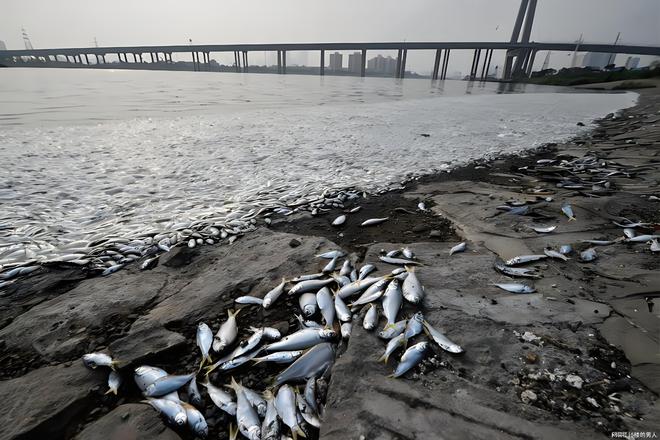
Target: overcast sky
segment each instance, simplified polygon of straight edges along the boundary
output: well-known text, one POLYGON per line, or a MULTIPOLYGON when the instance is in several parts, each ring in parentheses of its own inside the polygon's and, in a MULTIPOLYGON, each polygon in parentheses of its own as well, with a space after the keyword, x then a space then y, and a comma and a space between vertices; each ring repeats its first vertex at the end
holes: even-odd
MULTIPOLYGON (((0 4, 0 37, 10 50, 23 48, 20 28, 25 27, 35 48, 71 47, 92 46, 95 36, 100 46, 186 44, 189 38, 200 44, 285 42, 460 41, 505 41, 509 39, 520 1, 515 0, 181 0, 3 0, 0 4)), ((539 0, 531 39, 535 41, 574 41, 583 33, 585 42, 614 42, 617 32, 621 32, 620 44, 660 45, 660 0, 539 0)), ((409 67, 423 71, 431 69, 427 54, 409 54, 409 67)), ((568 55, 553 54, 553 64, 567 64, 568 55)), ((461 61, 468 60, 469 55, 457 55, 457 68, 462 68, 461 61)), ((303 63, 308 56, 300 56, 303 63)))

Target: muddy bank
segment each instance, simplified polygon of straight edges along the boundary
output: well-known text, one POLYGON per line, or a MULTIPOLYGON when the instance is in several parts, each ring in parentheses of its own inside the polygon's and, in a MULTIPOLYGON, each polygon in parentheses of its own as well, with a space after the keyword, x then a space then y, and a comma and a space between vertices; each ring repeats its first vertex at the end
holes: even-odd
MULTIPOLYGON (((229 246, 180 247, 162 256, 156 269, 141 272, 135 264, 111 276, 90 278, 78 269, 46 268, 14 283, 0 298, 0 421, 4 427, 0 438, 112 438, 113 434, 139 438, 192 438, 188 431, 167 427, 151 408, 139 403, 142 398, 132 379, 132 368, 145 363, 181 374, 197 369, 200 354, 195 342, 196 325, 202 320, 216 330, 239 295, 262 296, 284 277, 318 272, 327 262, 313 256, 325 250, 344 248, 355 263, 375 263, 382 275, 393 268, 378 261, 379 252, 408 245, 424 263, 417 273, 428 294, 423 309, 426 319, 467 350, 463 355, 452 355, 435 348, 421 365, 397 380, 388 378, 396 364, 395 355, 388 365, 378 362, 385 343, 355 323, 350 341, 339 344, 339 355, 330 382, 321 439, 379 438, 599 438, 616 431, 659 431, 657 398, 659 378, 658 329, 659 258, 643 244, 621 243, 597 248, 599 258, 593 263, 547 260, 532 264, 542 278, 532 280, 538 292, 526 295, 508 294, 490 284, 510 280, 492 269, 494 258, 541 253, 545 247, 571 243, 577 251, 587 248, 582 239, 615 239, 623 234, 612 222, 623 217, 653 224, 660 220, 660 194, 660 96, 651 89, 635 108, 624 111, 620 117, 604 119, 593 132, 566 144, 548 146, 533 155, 479 163, 451 172, 424 178, 402 190, 360 200, 322 215, 300 214, 277 217, 229 246), (557 187, 559 172, 538 171, 538 159, 580 158, 588 154, 631 171, 609 177, 608 191, 557 187), (86 369, 80 360, 82 353, 106 349, 119 360, 124 382, 117 397, 106 394, 106 374, 86 369), (513 199, 526 202, 532 209, 529 216, 514 216, 495 209, 513 199), (332 219, 358 205, 362 207, 341 227, 331 226, 332 219), (529 230, 528 224, 557 225, 555 232, 543 236, 529 230), (389 221, 372 228, 358 227, 364 219, 389 216, 389 221), (569 222, 560 211, 565 200, 572 204, 577 220, 569 222), (468 251, 450 257, 447 249, 465 239, 468 251), (417 209, 421 200, 429 210, 417 209)), ((240 338, 249 336, 248 326, 272 325, 286 335, 299 327, 292 313, 297 307, 295 299, 287 298, 274 310, 248 306, 239 317, 240 338)), ((239 368, 230 374, 259 391, 266 389, 281 368, 274 366, 239 368)), ((228 417, 212 404, 203 390, 210 438, 227 438, 228 417)), ((227 383, 230 375, 212 374, 215 384, 227 383)))

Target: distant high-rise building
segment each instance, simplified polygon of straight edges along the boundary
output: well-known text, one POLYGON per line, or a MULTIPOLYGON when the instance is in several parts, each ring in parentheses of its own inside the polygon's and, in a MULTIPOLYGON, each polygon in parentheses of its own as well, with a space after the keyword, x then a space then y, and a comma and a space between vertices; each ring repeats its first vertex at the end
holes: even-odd
POLYGON ((337 52, 333 53, 335 54, 330 54, 329 61, 330 62, 329 66, 330 70, 334 71, 338 71, 342 70, 343 62, 343 55, 337 52))
POLYGON ((602 69, 609 64, 610 60, 610 55, 612 54, 605 53, 587 52, 584 57, 582 65, 584 67, 588 67, 602 69))
POLYGON ((369 73, 380 74, 393 75, 396 69, 396 60, 390 56, 384 58, 381 54, 367 61, 367 66, 369 73))
POLYGON ((6 43, 5 45, 4 41, 0 40, 0 50, 7 50, 6 43))
POLYGON ((629 69, 634 69, 638 67, 640 60, 640 58, 638 57, 628 57, 628 58, 625 64, 625 68, 631 70, 629 69))
POLYGON ((362 59, 362 53, 360 52, 353 52, 355 53, 349 55, 348 65, 348 69, 350 72, 358 74, 361 73, 362 59))

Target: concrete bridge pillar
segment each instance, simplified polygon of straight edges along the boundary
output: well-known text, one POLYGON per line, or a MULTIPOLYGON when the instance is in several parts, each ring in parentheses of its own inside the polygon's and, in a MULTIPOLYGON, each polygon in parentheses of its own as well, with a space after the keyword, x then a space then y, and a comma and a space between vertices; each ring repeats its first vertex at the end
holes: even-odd
POLYGON ((365 49, 362 50, 361 61, 361 77, 365 77, 366 73, 366 60, 367 50, 365 49))
POLYGON ((248 73, 248 68, 249 64, 248 59, 248 51, 243 51, 243 58, 244 72, 248 73))
POLYGON ((401 69, 402 53, 402 49, 399 49, 397 55, 397 61, 395 74, 395 78, 400 78, 401 69))
POLYGON ((437 49, 435 54, 434 65, 432 72, 432 80, 434 81, 438 79, 438 75, 440 62, 440 58, 442 53, 442 49, 437 49))
POLYGON ((282 53, 282 74, 286 74, 286 50, 283 50, 282 53))
POLYGON ((324 76, 325 61, 325 50, 321 49, 320 54, 320 75, 323 76, 324 76))
POLYGON ((89 59, 87 54, 84 54, 85 60, 86 60, 86 64, 89 65, 90 63, 89 64, 89 59))
POLYGON ((440 79, 445 80, 446 78, 447 71, 449 60, 450 53, 450 49, 445 49, 445 53, 443 59, 442 66, 440 74, 440 79))

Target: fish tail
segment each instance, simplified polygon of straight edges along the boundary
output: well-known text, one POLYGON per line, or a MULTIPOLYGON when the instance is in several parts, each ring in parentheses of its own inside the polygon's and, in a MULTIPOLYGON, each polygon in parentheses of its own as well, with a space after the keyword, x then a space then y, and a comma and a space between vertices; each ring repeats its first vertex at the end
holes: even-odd
POLYGON ((236 381, 234 377, 232 375, 230 384, 228 385, 227 386, 235 390, 238 390, 240 386, 236 381))
POLYGON ((228 310, 228 314, 229 318, 236 318, 241 311, 243 309, 238 309, 234 311, 230 310, 228 310))
POLYGON ((115 388, 109 388, 104 394, 104 395, 113 394, 116 396, 118 394, 118 390, 115 388))
POLYGON ((297 440, 298 437, 297 436, 299 435, 304 438, 306 438, 306 436, 305 432, 301 429, 299 425, 296 425, 292 430, 292 435, 294 440, 297 440))
POLYGON ((262 357, 260 358, 254 358, 251 360, 255 363, 252 365, 256 365, 264 362, 265 360, 266 359, 262 357))
POLYGON ((207 367, 206 366, 205 376, 207 377, 207 381, 208 381, 208 377, 210 373, 214 371, 218 366, 217 364, 213 364, 207 367))
POLYGON ((230 423, 229 428, 229 439, 232 440, 236 440, 238 436, 238 426, 236 426, 232 423, 230 423))
POLYGON ((568 219, 569 223, 571 221, 575 221, 577 220, 576 217, 569 217, 569 221, 568 219))
POLYGON ((384 353, 378 360, 378 362, 385 362, 383 363, 387 364, 389 357, 389 355, 385 355, 384 353))
POLYGON ((113 360, 112 362, 111 360, 110 368, 115 371, 117 371, 117 368, 119 364, 119 361, 115 360, 113 360))

